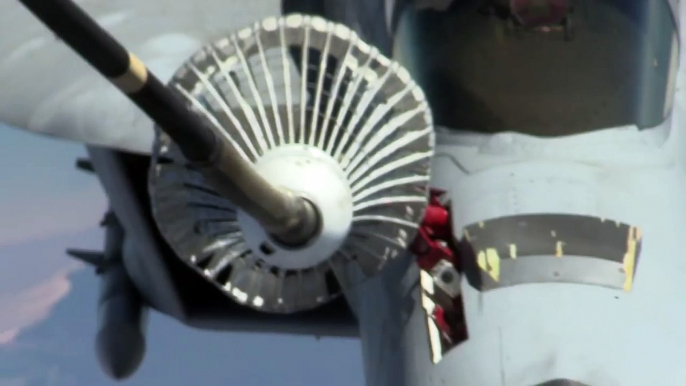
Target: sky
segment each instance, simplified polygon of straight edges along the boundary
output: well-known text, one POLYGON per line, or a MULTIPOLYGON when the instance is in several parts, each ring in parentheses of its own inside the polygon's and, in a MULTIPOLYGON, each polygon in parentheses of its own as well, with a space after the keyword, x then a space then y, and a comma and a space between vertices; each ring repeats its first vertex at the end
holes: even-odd
MULTIPOLYGON (((0 283, 0 386, 103 386, 116 384, 101 374, 95 358, 96 304, 99 287, 98 279, 92 270, 67 257, 64 252, 69 247, 96 249, 103 247, 103 232, 97 225, 107 206, 107 201, 96 177, 74 169, 75 158, 85 155, 85 149, 79 144, 41 136, 0 125, 0 283)), ((219 333, 191 329, 159 313, 152 313, 148 329, 146 358, 136 374, 120 385, 179 385, 200 384, 210 386, 242 385, 307 386, 312 385, 351 386, 364 385, 360 346, 357 340, 263 334, 219 333)))

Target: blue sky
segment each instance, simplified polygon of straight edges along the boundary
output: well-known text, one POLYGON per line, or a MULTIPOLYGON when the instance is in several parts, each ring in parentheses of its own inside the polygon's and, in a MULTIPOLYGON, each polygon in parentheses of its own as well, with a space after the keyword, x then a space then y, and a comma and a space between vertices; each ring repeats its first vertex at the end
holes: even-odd
MULTIPOLYGON (((31 386, 54 385, 94 386, 115 384, 100 374, 95 357, 94 344, 98 282, 93 272, 65 256, 66 247, 101 248, 103 232, 96 226, 106 207, 106 199, 96 179, 73 168, 75 157, 86 155, 82 145, 32 134, 0 125, 0 141, 3 150, 0 154, 0 210, 0 386, 31 386)), ((139 372, 123 385, 245 385, 304 386, 325 384, 333 386, 355 386, 363 384, 361 354, 358 340, 347 339, 322 339, 264 334, 217 333, 190 329, 160 314, 153 314, 149 326, 147 356, 139 372)))

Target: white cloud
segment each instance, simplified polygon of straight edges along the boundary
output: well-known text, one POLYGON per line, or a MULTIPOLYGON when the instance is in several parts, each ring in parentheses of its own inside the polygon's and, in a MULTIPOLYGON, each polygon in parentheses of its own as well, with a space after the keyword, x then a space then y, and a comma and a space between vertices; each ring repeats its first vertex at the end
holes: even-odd
MULTIPOLYGON (((23 233, 21 237, 28 238, 25 242, 8 245, 0 245, 0 263, 4 269, 0 270, 0 346, 12 344, 23 330, 49 317, 53 307, 69 294, 71 287, 69 275, 76 270, 84 268, 84 264, 65 255, 65 248, 72 247, 95 249, 102 248, 103 231, 90 221, 85 221, 86 230, 67 233, 68 229, 48 228, 41 228, 40 237, 29 238, 30 234, 23 233)), ((79 224, 77 220, 72 224, 79 224)))
POLYGON ((20 331, 19 327, 14 329, 6 330, 7 331, 0 332, 0 345, 11 343, 18 335, 20 331))
POLYGON ((0 336, 0 345, 4 345, 12 343, 21 330, 31 326, 47 317, 54 306, 64 297, 69 293, 71 286, 68 275, 75 268, 69 268, 57 273, 47 281, 28 288, 18 293, 6 293, 0 294, 0 336))

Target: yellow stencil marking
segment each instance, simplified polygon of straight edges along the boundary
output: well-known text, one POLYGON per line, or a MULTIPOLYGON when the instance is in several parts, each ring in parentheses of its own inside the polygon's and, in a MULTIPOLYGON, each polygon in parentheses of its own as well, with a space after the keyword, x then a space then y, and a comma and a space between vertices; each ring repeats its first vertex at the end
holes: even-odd
POLYGON ((556 242, 555 251, 555 256, 559 258, 559 257, 563 257, 564 253, 563 248, 564 242, 560 241, 558 241, 556 242))
POLYGON ((500 272, 499 261, 500 263, 500 258, 497 250, 493 248, 488 248, 486 251, 486 258, 488 265, 488 273, 497 283, 499 280, 500 272))
POLYGON ((485 223, 482 221, 478 223, 479 227, 480 228, 484 229, 483 228, 485 227, 485 223))
POLYGON ((510 256, 512 259, 517 259, 517 248, 516 244, 510 244, 509 246, 509 250, 510 256))
POLYGON ((477 257, 477 262, 480 269, 486 272, 488 272, 488 268, 485 251, 482 250, 478 252, 477 257))
POLYGON ((623 266, 625 273, 624 291, 628 292, 632 289, 635 266, 637 247, 642 237, 641 230, 632 226, 629 230, 627 240, 627 250, 623 259, 623 266))
POLYGON ((463 234, 464 238, 469 242, 471 242, 471 237, 467 229, 464 229, 463 234))
POLYGON ((500 258, 497 250, 493 248, 489 248, 484 251, 483 250, 479 251, 477 257, 477 261, 478 265, 482 271, 486 272, 492 278, 496 281, 499 281, 500 271, 500 258))

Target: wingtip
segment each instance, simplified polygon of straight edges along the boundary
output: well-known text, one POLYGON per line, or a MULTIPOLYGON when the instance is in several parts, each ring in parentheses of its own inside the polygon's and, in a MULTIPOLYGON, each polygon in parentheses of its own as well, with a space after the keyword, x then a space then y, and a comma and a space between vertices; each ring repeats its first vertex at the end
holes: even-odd
POLYGON ((94 251, 75 249, 67 249, 66 253, 70 256, 90 265, 94 266, 97 268, 101 267, 105 260, 103 253, 99 251, 94 251))
POLYGON ((89 173, 94 173, 95 171, 93 165, 89 159, 82 158, 78 158, 75 163, 77 169, 89 173))

